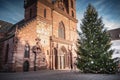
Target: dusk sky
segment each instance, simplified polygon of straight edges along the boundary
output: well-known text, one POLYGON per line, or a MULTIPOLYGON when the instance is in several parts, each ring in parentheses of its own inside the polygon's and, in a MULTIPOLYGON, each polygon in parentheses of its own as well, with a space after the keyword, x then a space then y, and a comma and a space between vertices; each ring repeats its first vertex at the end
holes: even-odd
MULTIPOLYGON (((111 29, 120 28, 120 0, 76 0, 77 2, 76 1, 77 5, 77 19, 79 20, 78 25, 78 27, 81 22, 82 17, 83 19, 83 15, 85 11, 88 4, 91 3, 93 5, 94 5, 98 12, 100 17, 102 17, 104 23, 106 28, 109 29, 111 29)), ((24 0, 0 0, 0 20, 3 20, 14 24, 19 21, 23 19, 24 17, 24 11, 23 4, 24 0)))

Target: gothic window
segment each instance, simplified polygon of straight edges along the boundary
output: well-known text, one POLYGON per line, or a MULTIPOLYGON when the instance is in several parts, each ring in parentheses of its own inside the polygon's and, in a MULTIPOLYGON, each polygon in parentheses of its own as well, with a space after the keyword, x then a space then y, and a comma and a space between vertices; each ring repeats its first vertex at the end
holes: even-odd
POLYGON ((5 65, 7 63, 8 59, 9 48, 9 44, 7 44, 6 49, 5 60, 5 65))
POLYGON ((72 10, 72 17, 74 17, 74 12, 72 10))
POLYGON ((25 45, 25 49, 24 56, 25 58, 29 58, 30 52, 30 47, 28 43, 25 45))
POLYGON ((71 8, 73 8, 73 0, 71 0, 71 8))
POLYGON ((46 18, 46 9, 44 9, 44 18, 46 18))
POLYGON ((65 39, 65 28, 63 22, 60 22, 59 25, 58 31, 58 35, 60 38, 65 39))

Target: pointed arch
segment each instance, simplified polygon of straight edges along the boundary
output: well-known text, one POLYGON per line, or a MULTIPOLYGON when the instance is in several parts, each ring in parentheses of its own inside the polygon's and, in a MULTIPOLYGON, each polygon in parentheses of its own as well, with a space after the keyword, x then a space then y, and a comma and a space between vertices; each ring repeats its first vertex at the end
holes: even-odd
POLYGON ((46 18, 46 9, 44 9, 44 18, 46 18))
POLYGON ((29 71, 29 67, 30 67, 29 61, 26 60, 23 64, 23 70, 24 72, 29 71))
POLYGON ((73 0, 71 0, 71 7, 72 9, 74 5, 73 4, 73 0))
POLYGON ((65 27, 63 22, 62 21, 59 23, 58 32, 58 37, 64 39, 65 39, 65 27))
POLYGON ((74 17, 74 12, 72 10, 72 17, 74 17))
POLYGON ((29 58, 30 54, 30 47, 28 43, 26 43, 25 47, 24 58, 29 58))
POLYGON ((9 51, 9 44, 6 45, 6 49, 5 60, 5 65, 8 61, 9 51))

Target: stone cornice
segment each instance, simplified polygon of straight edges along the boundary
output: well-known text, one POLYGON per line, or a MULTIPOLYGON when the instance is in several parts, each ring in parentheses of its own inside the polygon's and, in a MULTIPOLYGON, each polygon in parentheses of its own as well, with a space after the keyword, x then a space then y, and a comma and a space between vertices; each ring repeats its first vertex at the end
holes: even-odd
POLYGON ((67 40, 54 37, 55 36, 50 36, 50 40, 54 42, 57 42, 65 44, 72 45, 72 41, 67 40))

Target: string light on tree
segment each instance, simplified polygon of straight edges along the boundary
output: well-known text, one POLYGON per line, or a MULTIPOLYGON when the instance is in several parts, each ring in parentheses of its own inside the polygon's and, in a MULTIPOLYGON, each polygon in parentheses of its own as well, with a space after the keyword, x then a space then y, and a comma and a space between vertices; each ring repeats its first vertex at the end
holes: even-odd
POLYGON ((113 50, 111 50, 111 46, 110 41, 111 43, 110 39, 111 40, 107 32, 104 27, 104 24, 102 23, 102 19, 98 17, 98 13, 94 7, 90 4, 89 4, 82 20, 82 22, 80 28, 82 32, 78 32, 80 37, 80 39, 78 39, 77 50, 78 58, 77 65, 78 69, 79 69, 84 72, 101 73, 115 73, 116 69, 116 64, 112 58, 111 57, 113 53, 113 50), (82 57, 79 57, 80 56, 82 57))

